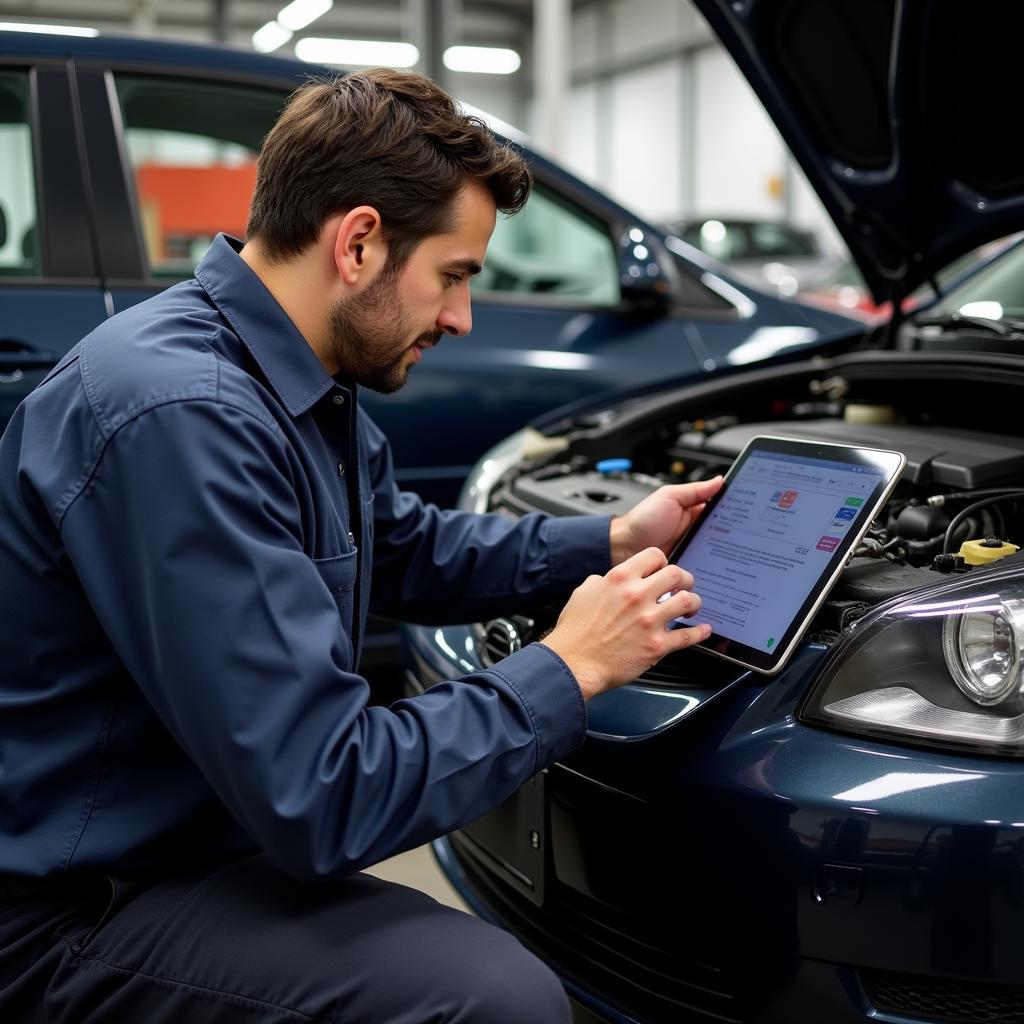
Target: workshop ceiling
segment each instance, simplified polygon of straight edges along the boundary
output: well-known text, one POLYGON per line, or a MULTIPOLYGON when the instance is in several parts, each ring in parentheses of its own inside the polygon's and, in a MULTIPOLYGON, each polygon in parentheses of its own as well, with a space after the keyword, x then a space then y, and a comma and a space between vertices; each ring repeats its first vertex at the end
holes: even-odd
MULTIPOLYGON (((227 24, 226 42, 248 47, 253 32, 275 17, 288 0, 0 0, 0 20, 95 27, 103 31, 136 33, 194 40, 216 40, 220 23, 227 24)), ((336 0, 332 8, 301 33, 308 35, 387 40, 411 40, 411 0, 336 0)), ((457 0, 454 31, 461 37, 452 41, 478 45, 521 46, 529 39, 533 17, 533 0, 457 0)))

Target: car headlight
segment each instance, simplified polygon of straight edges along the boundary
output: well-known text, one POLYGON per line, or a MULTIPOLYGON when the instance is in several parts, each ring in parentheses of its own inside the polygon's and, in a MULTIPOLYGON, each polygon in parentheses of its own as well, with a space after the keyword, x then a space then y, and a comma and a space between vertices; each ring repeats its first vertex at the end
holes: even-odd
POLYGON ((847 731, 983 752, 1024 757, 1024 574, 1019 557, 1014 568, 1006 565, 977 571, 879 607, 860 620, 836 646, 801 710, 802 720, 847 731))
POLYGON ((549 438, 533 428, 528 427, 515 432, 483 455, 472 468, 462 488, 457 504, 459 508, 480 513, 487 511, 490 493, 503 475, 514 465, 523 460, 566 449, 568 442, 563 438, 549 438))

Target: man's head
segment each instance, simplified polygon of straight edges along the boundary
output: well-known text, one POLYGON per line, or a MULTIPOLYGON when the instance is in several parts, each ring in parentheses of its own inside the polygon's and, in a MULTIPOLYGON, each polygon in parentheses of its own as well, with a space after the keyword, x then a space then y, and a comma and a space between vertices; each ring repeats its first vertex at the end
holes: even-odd
POLYGON ((492 196, 497 209, 509 214, 519 211, 528 197, 532 180, 523 160, 512 148, 498 144, 485 123, 461 111, 451 97, 425 76, 385 69, 375 69, 310 83, 295 92, 263 144, 247 230, 249 238, 258 238, 264 257, 273 262, 298 255, 317 239, 328 216, 366 204, 380 213, 393 267, 400 267, 416 243, 445 229, 454 197, 470 182, 480 182, 492 196))
POLYGON ((516 213, 528 198, 532 177, 520 154, 497 141, 482 120, 463 113, 445 92, 421 75, 377 69, 311 83, 295 92, 263 145, 247 231, 270 273, 318 253, 331 259, 338 283, 327 310, 325 326, 310 339, 325 365, 375 389, 389 392, 401 386, 412 363, 445 333, 462 334, 470 329, 468 279, 480 269, 497 211, 516 213))

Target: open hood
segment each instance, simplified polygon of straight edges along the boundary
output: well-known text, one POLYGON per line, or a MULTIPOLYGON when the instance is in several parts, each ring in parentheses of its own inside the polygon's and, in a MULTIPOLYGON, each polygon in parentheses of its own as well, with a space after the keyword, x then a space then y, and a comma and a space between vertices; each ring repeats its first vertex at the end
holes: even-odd
POLYGON ((1024 228, 1024 136, 1015 129, 1012 112, 1019 87, 1020 41, 1024 36, 1024 4, 1010 0, 943 0, 694 0, 758 95, 842 234, 876 301, 899 300, 958 256, 981 244, 1024 228))

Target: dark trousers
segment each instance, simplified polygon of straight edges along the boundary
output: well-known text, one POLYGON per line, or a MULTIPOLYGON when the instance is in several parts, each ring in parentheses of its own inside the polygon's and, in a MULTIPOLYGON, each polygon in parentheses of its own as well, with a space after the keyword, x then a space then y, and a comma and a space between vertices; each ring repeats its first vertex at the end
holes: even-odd
POLYGON ((509 935, 416 891, 362 874, 328 885, 303 885, 280 872, 263 856, 165 879, 129 882, 99 877, 66 882, 37 892, 8 894, 0 903, 0 1021, 21 1024, 320 1024, 568 1024, 568 1002, 555 976, 509 935))

